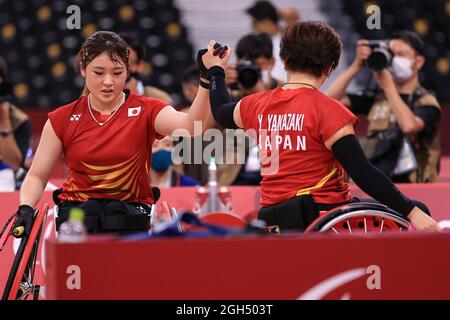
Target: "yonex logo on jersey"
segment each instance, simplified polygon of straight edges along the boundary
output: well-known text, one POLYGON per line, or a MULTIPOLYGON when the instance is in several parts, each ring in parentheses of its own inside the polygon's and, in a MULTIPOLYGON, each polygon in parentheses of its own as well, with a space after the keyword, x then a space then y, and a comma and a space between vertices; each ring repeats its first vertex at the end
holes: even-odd
POLYGON ((70 121, 79 121, 81 116, 81 114, 73 114, 72 116, 71 114, 70 121))
POLYGON ((137 116, 140 114, 141 110, 141 106, 137 106, 139 107, 130 108, 132 107, 128 108, 128 117, 132 117, 137 116))

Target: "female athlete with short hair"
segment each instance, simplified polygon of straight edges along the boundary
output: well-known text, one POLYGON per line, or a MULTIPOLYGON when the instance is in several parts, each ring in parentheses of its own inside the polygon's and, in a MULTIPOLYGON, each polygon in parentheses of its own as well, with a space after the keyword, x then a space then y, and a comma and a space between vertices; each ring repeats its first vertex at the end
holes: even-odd
MULTIPOLYGON (((78 55, 81 74, 85 80, 89 94, 48 114, 49 118, 44 127, 34 160, 20 191, 20 205, 15 226, 24 225, 26 234, 30 230, 33 212, 33 208, 39 200, 56 162, 64 154, 68 172, 68 177, 57 200, 60 204, 57 226, 67 220, 70 209, 74 207, 80 207, 86 210, 86 222, 93 222, 88 231, 95 232, 99 229, 124 230, 148 229, 148 220, 149 205, 154 203, 154 196, 148 181, 152 145, 154 140, 173 133, 177 129, 185 129, 192 135, 194 131, 194 121, 202 121, 204 128, 210 115, 209 97, 206 84, 199 88, 198 93, 188 113, 178 112, 165 101, 136 95, 124 89, 129 72, 129 50, 125 41, 115 33, 106 31, 99 31, 90 36, 82 46, 78 55), (128 220, 129 226, 119 217, 142 215, 143 219, 128 220), (117 219, 102 219, 109 215, 117 215, 117 219)), ((216 63, 223 64, 229 59, 229 55, 213 57, 216 63)), ((213 50, 213 42, 208 47, 209 52, 213 50)))
POLYGON ((323 211, 352 201, 348 185, 344 180, 344 169, 361 189, 372 197, 407 217, 416 229, 434 231, 439 229, 438 224, 420 208, 427 210, 423 204, 410 200, 399 191, 386 176, 370 164, 366 158, 355 135, 354 126, 357 119, 345 106, 318 90, 338 64, 342 45, 339 37, 334 30, 325 23, 308 21, 292 24, 287 28, 282 38, 280 55, 288 73, 288 82, 282 86, 272 90, 248 96, 236 103, 230 101, 224 79, 224 70, 213 61, 213 55, 209 52, 203 56, 203 63, 207 67, 210 81, 210 99, 212 111, 215 120, 224 127, 233 128, 242 128, 256 132, 261 158, 262 188, 260 219, 265 220, 268 225, 278 225, 281 230, 292 229, 303 230, 323 211))

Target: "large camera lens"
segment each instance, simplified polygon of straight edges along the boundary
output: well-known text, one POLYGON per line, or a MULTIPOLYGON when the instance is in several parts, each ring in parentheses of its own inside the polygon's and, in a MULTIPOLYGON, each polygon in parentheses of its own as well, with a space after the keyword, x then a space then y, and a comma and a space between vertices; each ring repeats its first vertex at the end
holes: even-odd
POLYGON ((249 89, 254 87, 260 77, 260 70, 257 64, 250 60, 243 60, 237 65, 238 77, 238 81, 242 86, 243 87, 249 89))
POLYGON ((367 66, 375 71, 380 71, 389 66, 391 63, 393 56, 388 46, 388 41, 384 40, 373 40, 369 42, 369 46, 373 49, 371 54, 367 60, 367 66))
POLYGON ((385 49, 377 48, 379 49, 374 49, 374 50, 367 60, 367 64, 369 68, 373 69, 375 71, 379 71, 389 66, 391 60, 391 56, 389 52, 388 53, 385 49))

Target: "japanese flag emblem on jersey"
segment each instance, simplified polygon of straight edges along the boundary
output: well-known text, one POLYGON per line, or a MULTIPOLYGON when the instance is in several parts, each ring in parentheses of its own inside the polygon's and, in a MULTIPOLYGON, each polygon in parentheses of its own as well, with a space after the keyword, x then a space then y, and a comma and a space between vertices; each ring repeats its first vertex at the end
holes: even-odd
POLYGON ((142 106, 137 106, 139 107, 132 107, 128 108, 128 117, 134 117, 139 115, 141 111, 142 106))

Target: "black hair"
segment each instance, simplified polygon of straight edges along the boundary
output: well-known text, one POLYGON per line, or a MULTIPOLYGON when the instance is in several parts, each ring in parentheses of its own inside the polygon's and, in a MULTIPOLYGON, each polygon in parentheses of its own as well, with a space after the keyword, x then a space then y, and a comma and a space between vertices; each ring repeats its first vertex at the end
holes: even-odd
POLYGON ((267 33, 254 33, 243 36, 239 41, 236 48, 236 54, 239 59, 247 58, 248 59, 254 60, 260 57, 263 57, 269 59, 273 59, 273 46, 272 41, 270 37, 267 33))
POLYGON ((393 33, 390 39, 398 39, 402 40, 415 50, 415 52, 419 55, 425 56, 425 46, 423 41, 417 33, 409 30, 402 30, 393 33))
POLYGON ((246 11, 253 19, 257 21, 261 21, 267 19, 271 20, 272 21, 276 24, 278 23, 278 15, 277 10, 271 2, 267 1, 258 1, 253 4, 253 6, 249 7, 246 11))
POLYGON ((128 46, 136 52, 139 61, 143 61, 145 54, 145 46, 139 41, 139 37, 136 33, 128 32, 124 32, 119 34, 126 42, 128 46))
POLYGON ((192 83, 199 84, 200 80, 199 75, 200 75, 200 71, 197 65, 191 65, 184 70, 182 74, 181 79, 183 83, 192 83))
POLYGON ((104 52, 106 52, 113 62, 117 62, 122 61, 128 71, 129 67, 128 62, 129 52, 128 45, 120 36, 113 32, 109 31, 97 31, 88 38, 86 39, 77 55, 75 67, 77 67, 81 64, 82 68, 86 69, 87 65, 96 57, 104 52))
POLYGON ((293 23, 287 27, 283 35, 280 46, 280 56, 285 66, 286 70, 296 72, 305 72, 320 77, 323 73, 336 68, 338 64, 342 48, 342 44, 338 34, 329 25, 324 22, 318 21, 307 21, 301 22, 293 23))

